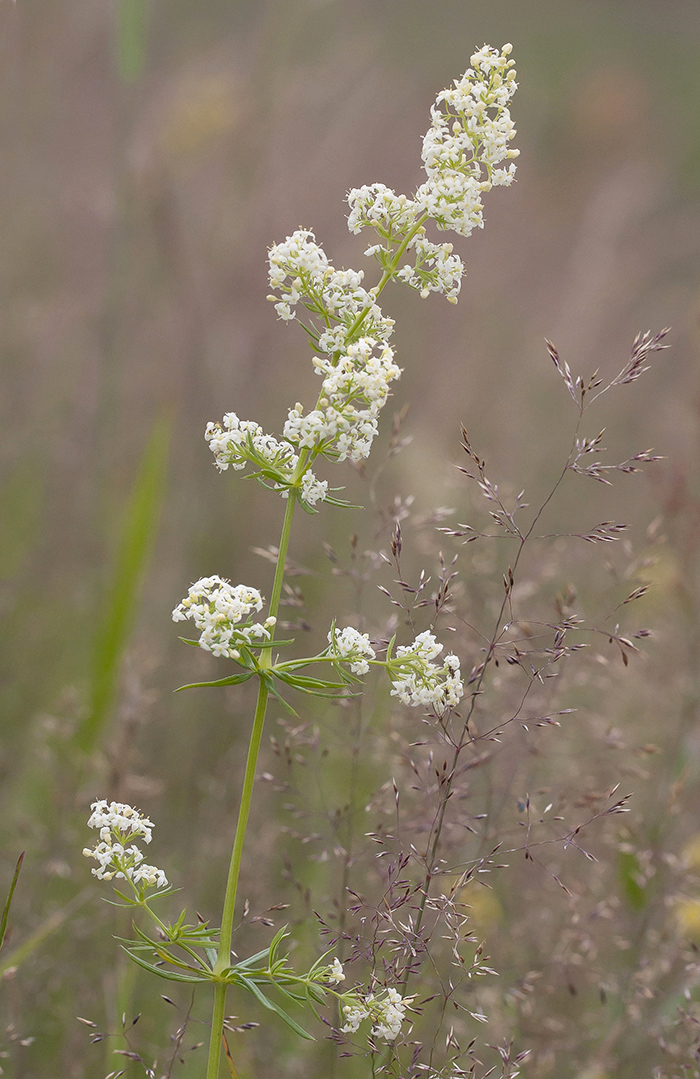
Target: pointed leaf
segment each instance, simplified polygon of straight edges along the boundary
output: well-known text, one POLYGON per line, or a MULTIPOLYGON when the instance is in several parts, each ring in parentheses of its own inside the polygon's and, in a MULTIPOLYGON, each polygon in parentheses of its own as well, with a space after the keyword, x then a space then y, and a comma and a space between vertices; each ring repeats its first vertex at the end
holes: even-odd
POLYGON ((167 481, 167 461, 172 419, 167 412, 156 419, 151 436, 142 458, 123 517, 121 532, 111 582, 100 606, 101 616, 94 635, 94 650, 89 709, 79 725, 74 736, 76 745, 85 752, 92 751, 103 733, 109 720, 116 695, 123 656, 127 646, 136 612, 141 583, 145 575, 158 523, 167 481))
POLYGON ((265 996, 255 983, 246 979, 243 984, 259 1001, 266 1008, 274 1012, 297 1034, 307 1040, 316 1040, 307 1032, 297 1023, 278 1005, 265 996))
POLYGON ((131 950, 125 947, 124 950, 137 965, 163 979, 181 982, 194 983, 198 983, 210 980, 206 977, 200 976, 185 975, 159 967, 142 959, 131 950))
POLYGON ((4 941, 10 909, 16 885, 25 855, 24 850, 20 855, 18 859, 11 884, 0 924, 0 950, 4 941))
POLYGON ((218 680, 193 683, 178 687, 175 692, 180 692, 184 690, 196 688, 201 688, 222 687, 232 685, 242 684, 251 678, 257 672, 251 671, 236 675, 234 675, 218 680))

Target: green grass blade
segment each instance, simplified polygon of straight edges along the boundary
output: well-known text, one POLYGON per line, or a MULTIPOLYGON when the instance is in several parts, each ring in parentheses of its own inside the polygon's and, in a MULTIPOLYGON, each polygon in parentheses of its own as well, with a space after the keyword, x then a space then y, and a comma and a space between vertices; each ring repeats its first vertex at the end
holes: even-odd
POLYGON ((123 81, 129 83, 135 82, 141 75, 144 67, 147 47, 148 25, 148 0, 119 0, 117 11, 116 44, 116 55, 118 71, 123 81))
POLYGON ((47 939, 54 933, 79 909, 95 894, 92 886, 84 889, 63 907, 52 914, 26 939, 0 961, 0 978, 7 970, 19 968, 26 959, 47 939))
POLYGON ((16 885, 25 855, 24 850, 20 855, 18 859, 5 906, 0 924, 0 949, 2 948, 6 932, 9 913, 16 885))
POLYGON ((124 516, 121 538, 112 580, 103 608, 102 622, 97 628, 89 711, 76 733, 76 744, 87 753, 95 746, 108 720, 116 690, 122 657, 127 644, 137 603, 140 586, 151 551, 166 485, 168 448, 172 424, 169 418, 162 416, 157 419, 142 460, 124 516))
POLYGON ((19 572, 28 554, 37 542, 44 503, 45 483, 43 475, 37 462, 29 459, 22 459, 0 488, 0 580, 9 579, 19 572))

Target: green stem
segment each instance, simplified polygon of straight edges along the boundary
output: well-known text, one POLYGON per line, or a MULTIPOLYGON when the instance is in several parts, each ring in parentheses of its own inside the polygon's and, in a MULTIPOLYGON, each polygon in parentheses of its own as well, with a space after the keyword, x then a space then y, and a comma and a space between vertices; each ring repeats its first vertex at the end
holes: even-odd
MULTIPOLYGON (((411 240, 430 216, 426 212, 407 233, 394 255, 389 267, 384 271, 380 280, 374 291, 375 298, 379 296, 387 284, 393 277, 397 267, 411 240)), ((357 331, 366 317, 370 309, 368 304, 358 315, 348 330, 346 337, 349 341, 357 331)))
POLYGON ((231 859, 222 917, 219 949, 214 971, 217 975, 230 966, 231 943, 236 895, 244 842, 252 796, 256 769, 269 692, 266 682, 260 679, 257 702, 249 746, 238 818, 231 859))
MULTIPOLYGON (((213 973, 218 976, 230 966, 231 944, 237 888, 258 758, 269 694, 268 683, 261 677, 259 683, 258 696, 249 746, 244 780, 223 908, 219 948, 213 973)), ((218 980, 215 984, 215 993, 206 1079, 219 1079, 227 983, 218 980)), ((296 492, 294 488, 289 490, 269 608, 270 616, 277 617, 280 604, 294 508, 297 500, 296 492)), ((378 296, 390 279, 411 238, 426 219, 426 214, 407 235, 394 256, 391 267, 384 273, 374 293, 378 296)), ((304 474, 309 456, 309 449, 302 449, 292 480, 298 482, 304 474)), ((273 665, 272 649, 266 648, 260 657, 260 669, 264 672, 273 665)), ((370 309, 368 305, 358 316, 349 331, 348 337, 358 330, 370 309)))
MULTIPOLYGON (((292 520, 296 499, 296 494, 294 490, 290 490, 288 496, 272 590, 269 610, 271 616, 277 618, 280 604, 286 563, 286 556, 288 551, 292 520)), ((294 479, 298 479, 297 474, 302 475, 308 454, 308 450, 301 452, 294 479)), ((271 650, 267 649, 261 659, 261 666, 271 666, 271 650)))
POLYGON ((225 1011, 226 992, 227 986, 225 982, 217 982, 214 988, 214 1001, 212 1015, 212 1023, 206 1079, 218 1079, 220 1067, 225 1011))
MULTIPOLYGON (((256 770, 269 694, 269 689, 265 679, 260 677, 256 707, 249 746, 236 830, 230 864, 222 916, 219 947, 214 973, 218 975, 230 966, 231 945, 236 897, 246 831, 252 798, 256 770)), ((215 993, 212 1017, 212 1023, 206 1079, 218 1079, 221 1055, 227 983, 220 981, 215 984, 215 993)), ((295 492, 290 490, 285 513, 269 609, 272 617, 277 617, 280 604, 293 514, 296 501, 295 492)), ((272 666, 272 649, 266 649, 261 656, 260 667, 264 670, 272 666)))

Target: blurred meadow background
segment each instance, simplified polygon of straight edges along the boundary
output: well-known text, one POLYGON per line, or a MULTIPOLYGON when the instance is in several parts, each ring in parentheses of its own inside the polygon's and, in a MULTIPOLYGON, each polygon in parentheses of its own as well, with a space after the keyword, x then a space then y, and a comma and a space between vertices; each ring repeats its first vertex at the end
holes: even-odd
MULTIPOLYGON (((439 575, 439 551, 457 558, 462 616, 489 625, 508 559, 496 542, 463 546, 435 531, 484 514, 463 476, 460 423, 508 499, 524 488, 531 507, 543 502, 567 457, 576 411, 545 350, 549 337, 575 373, 617 373, 637 332, 671 325, 670 345, 640 382, 604 397, 586 434, 604 427, 611 461, 653 446, 665 459, 608 487, 572 476, 558 498, 547 532, 579 532, 608 519, 630 525, 618 544, 549 543, 530 556, 524 586, 536 609, 608 610, 636 587, 650 586, 627 623, 655 631, 626 667, 604 638, 557 690, 557 707, 578 709, 539 734, 509 733, 475 781, 468 812, 497 814, 494 837, 514 847, 529 795, 540 815, 550 801, 572 827, 603 812, 610 789, 632 795, 629 814, 591 824, 584 846, 598 861, 546 844, 534 861, 515 854, 492 886, 463 897, 500 978, 483 1005, 494 1015, 485 1040, 532 1050, 523 1074, 560 1079, 630 1079, 695 1075, 700 915, 700 484, 698 456, 700 314, 700 14, 696 0, 500 0, 15 0, 0 0, 0 361, 2 365, 0 521, 0 744, 3 896, 21 850, 27 850, 0 959, 0 1065, 14 1079, 144 1074, 144 1067, 111 1051, 132 1048, 160 1075, 203 1075, 208 999, 191 999, 128 965, 114 938, 129 931, 82 857, 90 801, 104 796, 134 803, 157 823, 153 853, 190 907, 217 924, 251 714, 246 691, 172 693, 182 683, 224 675, 218 661, 182 645, 169 615, 194 579, 214 573, 269 591, 281 501, 215 468, 203 438, 205 423, 233 410, 276 432, 292 404, 317 392, 304 335, 277 320, 267 296, 266 248, 300 226, 313 228, 335 265, 372 269, 346 225, 345 191, 378 180, 409 194, 421 180, 420 143, 436 93, 464 71, 475 46, 513 42, 519 86, 512 110, 518 130, 518 183, 486 197, 486 228, 454 246, 468 266, 458 307, 389 288, 382 306, 397 322, 394 342, 403 374, 387 412, 379 448, 364 471, 341 465, 333 477, 365 512, 322 507, 320 518, 296 522, 288 618, 320 648, 331 618, 359 613, 381 631, 392 613, 376 586, 391 588, 395 574, 378 559, 402 519, 404 579, 439 575), (191 1018, 177 1056, 171 1039, 191 1006, 191 1018)), ((364 836, 382 817, 386 783, 410 784, 407 747, 423 730, 414 713, 390 719, 384 689, 370 752, 358 754, 349 795, 348 712, 271 713, 241 888, 251 905, 243 937, 259 949, 287 921, 301 954, 323 950, 313 910, 330 925, 346 924, 350 877, 370 894, 378 872, 364 836)), ((234 1039, 240 1076, 365 1077, 363 1058, 337 1060, 322 1031, 312 1046, 267 1023, 234 1039)), ((496 683, 491 727, 509 718, 496 683)), ((467 633, 461 647, 463 670, 479 659, 467 633)), ((241 1022, 261 1019, 246 999, 234 1001, 241 1022)))

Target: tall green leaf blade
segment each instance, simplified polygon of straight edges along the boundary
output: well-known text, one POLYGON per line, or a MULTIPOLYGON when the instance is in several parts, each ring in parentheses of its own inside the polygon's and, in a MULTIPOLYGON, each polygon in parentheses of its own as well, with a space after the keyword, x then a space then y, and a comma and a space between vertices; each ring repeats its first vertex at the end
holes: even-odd
POLYGON ((93 887, 86 887, 59 910, 55 911, 44 920, 35 931, 13 950, 5 954, 0 962, 0 978, 4 975, 6 971, 20 967, 22 963, 62 926, 78 910, 90 899, 94 897, 94 891, 93 887))
POLYGON ((44 477, 37 462, 29 459, 22 459, 0 488, 0 580, 11 579, 19 570, 38 538, 45 492, 44 477))
POLYGON ((141 75, 145 64, 148 30, 148 0, 119 0, 117 11, 116 44, 117 66, 122 80, 128 83, 135 82, 141 75))
POLYGON ((20 855, 18 859, 5 906, 0 924, 0 949, 2 948, 6 932, 10 909, 16 885, 25 855, 24 850, 20 855))
POLYGON ((106 725, 114 698, 123 654, 127 644, 135 612, 141 583, 149 559, 158 522, 166 483, 168 449, 172 423, 169 417, 159 416, 142 459, 124 516, 121 538, 112 579, 103 607, 103 616, 96 632, 89 711, 76 733, 76 744, 88 753, 96 744, 106 725))

